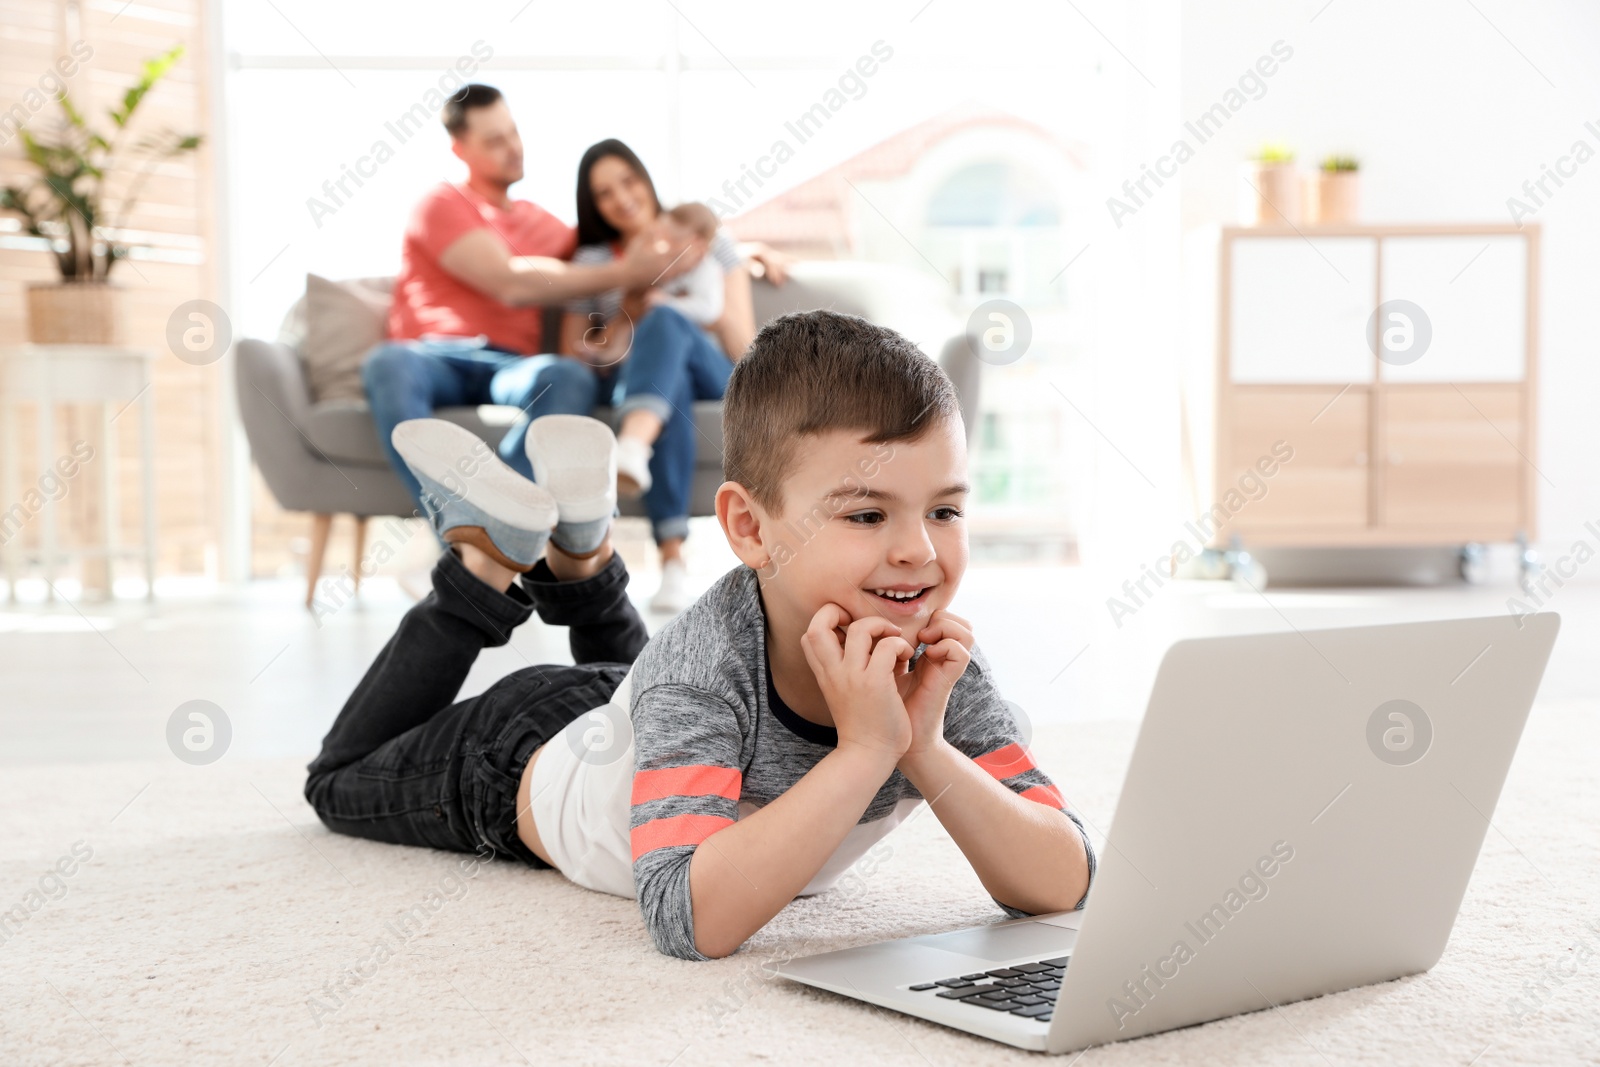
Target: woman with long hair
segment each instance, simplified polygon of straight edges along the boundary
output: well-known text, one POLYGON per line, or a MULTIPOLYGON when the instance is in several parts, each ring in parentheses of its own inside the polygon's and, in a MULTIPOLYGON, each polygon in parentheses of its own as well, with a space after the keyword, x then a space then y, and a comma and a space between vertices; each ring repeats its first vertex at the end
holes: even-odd
MULTIPOLYGON (((642 496, 662 560, 662 585, 649 604, 654 610, 676 612, 689 604, 681 547, 687 534, 691 489, 699 436, 693 421, 693 403, 722 398, 733 363, 747 348, 755 333, 750 274, 732 238, 720 228, 705 244, 705 257, 721 268, 721 315, 713 324, 697 323, 651 288, 629 291, 615 290, 568 303, 562 331, 561 353, 586 360, 611 387, 611 399, 619 420, 617 458, 619 495, 642 496)), ((599 264, 619 256, 628 242, 651 228, 669 225, 646 167, 622 141, 608 138, 590 147, 579 162, 577 186, 578 244, 574 264, 599 264)), ((768 277, 781 280, 781 264, 767 261, 768 277)))

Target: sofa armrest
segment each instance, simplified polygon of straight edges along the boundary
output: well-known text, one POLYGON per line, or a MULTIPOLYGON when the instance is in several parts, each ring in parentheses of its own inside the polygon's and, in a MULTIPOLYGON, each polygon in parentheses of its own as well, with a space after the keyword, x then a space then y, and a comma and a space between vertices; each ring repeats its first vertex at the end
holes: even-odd
POLYGON ((289 510, 307 510, 301 502, 301 488, 314 476, 316 466, 328 466, 310 448, 302 431, 311 403, 308 385, 297 353, 289 345, 243 337, 235 346, 235 382, 239 416, 254 460, 278 502, 289 510))
POLYGON ((969 447, 973 441, 980 409, 982 361, 978 359, 974 345, 966 334, 957 334, 947 339, 940 352, 939 363, 956 388, 969 447))

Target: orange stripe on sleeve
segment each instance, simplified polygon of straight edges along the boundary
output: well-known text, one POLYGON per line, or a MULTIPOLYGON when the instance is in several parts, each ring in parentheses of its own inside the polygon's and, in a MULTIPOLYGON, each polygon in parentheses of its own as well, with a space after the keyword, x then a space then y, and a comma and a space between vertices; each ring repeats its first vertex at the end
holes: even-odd
POLYGON ((652 820, 632 829, 630 833, 633 860, 637 861, 640 857, 655 849, 684 845, 697 845, 716 832, 734 822, 733 818, 700 814, 688 813, 652 820))
POLYGON ((973 761, 997 779, 1005 779, 1036 768, 1030 750, 1022 743, 1013 743, 978 757, 973 761))
POLYGON ((710 765, 684 765, 635 772, 630 803, 634 805, 673 796, 717 796, 737 801, 741 795, 742 777, 740 770, 710 765))
POLYGON ((1017 794, 1022 797, 1057 809, 1063 809, 1066 805, 1058 789, 1053 785, 1036 785, 1017 794))

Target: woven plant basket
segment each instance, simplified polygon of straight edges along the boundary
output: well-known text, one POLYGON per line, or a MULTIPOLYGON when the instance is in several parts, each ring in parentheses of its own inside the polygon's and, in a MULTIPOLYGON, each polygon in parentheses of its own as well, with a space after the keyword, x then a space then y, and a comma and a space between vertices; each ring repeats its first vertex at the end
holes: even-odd
POLYGON ((37 344, 90 344, 117 345, 123 342, 121 291, 116 287, 104 282, 29 284, 27 291, 27 340, 37 344))

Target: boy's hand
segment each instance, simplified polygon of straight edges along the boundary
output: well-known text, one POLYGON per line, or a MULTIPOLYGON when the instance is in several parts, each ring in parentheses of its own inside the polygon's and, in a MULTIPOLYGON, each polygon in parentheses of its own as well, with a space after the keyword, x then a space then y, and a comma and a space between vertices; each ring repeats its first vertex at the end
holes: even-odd
POLYGON ((801 640, 802 648, 835 721, 840 746, 853 743, 900 758, 915 739, 913 729, 896 682, 915 651, 892 622, 876 615, 852 621, 848 613, 837 604, 827 604, 817 611, 801 640))
POLYGON ((974 641, 971 624, 966 620, 943 609, 934 612, 928 625, 916 634, 918 642, 925 646, 915 668, 897 678, 898 691, 904 702, 913 736, 902 758, 914 759, 943 740, 943 719, 950 693, 970 662, 970 651, 974 641))

